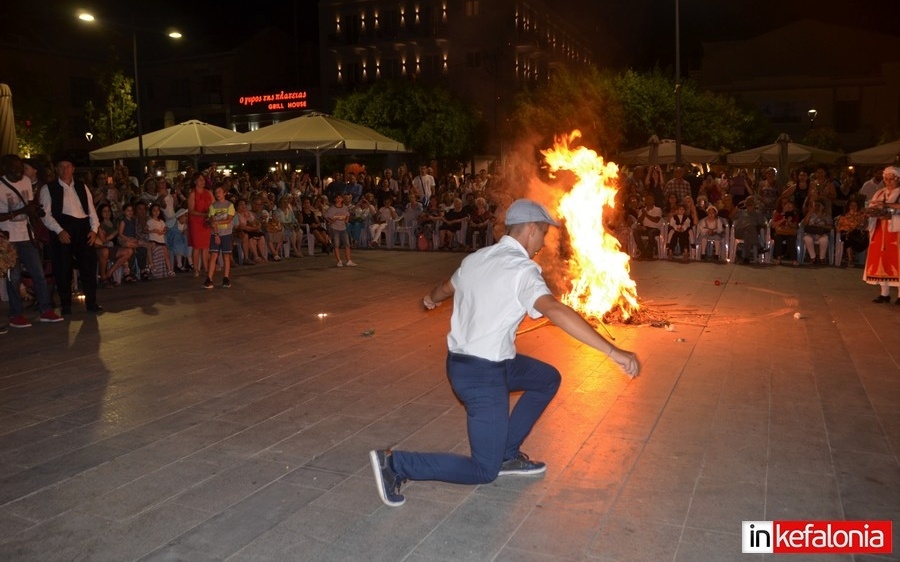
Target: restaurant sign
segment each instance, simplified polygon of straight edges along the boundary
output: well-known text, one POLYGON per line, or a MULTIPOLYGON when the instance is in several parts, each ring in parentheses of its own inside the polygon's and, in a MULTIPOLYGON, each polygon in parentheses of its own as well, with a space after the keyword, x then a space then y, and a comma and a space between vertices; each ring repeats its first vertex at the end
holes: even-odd
POLYGON ((308 95, 307 91, 282 91, 275 93, 270 93, 255 95, 241 96, 239 99, 239 104, 249 109, 275 111, 306 109, 308 95))

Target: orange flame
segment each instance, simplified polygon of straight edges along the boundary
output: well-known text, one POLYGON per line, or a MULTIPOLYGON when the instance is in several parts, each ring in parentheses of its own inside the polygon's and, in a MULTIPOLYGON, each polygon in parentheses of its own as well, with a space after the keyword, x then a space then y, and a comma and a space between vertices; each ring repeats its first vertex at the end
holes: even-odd
POLYGON ((618 308, 624 320, 639 309, 635 283, 630 277, 629 255, 621 250, 619 241, 604 226, 601 214, 613 211, 617 189, 618 167, 613 163, 605 163, 597 153, 584 147, 569 149, 569 143, 580 137, 581 133, 575 130, 566 138, 558 138, 551 149, 542 152, 552 173, 562 169, 572 171, 578 179, 570 191, 561 197, 557 210, 564 219, 572 251, 567 263, 571 289, 562 297, 562 301, 588 317, 600 320, 608 313, 618 308))

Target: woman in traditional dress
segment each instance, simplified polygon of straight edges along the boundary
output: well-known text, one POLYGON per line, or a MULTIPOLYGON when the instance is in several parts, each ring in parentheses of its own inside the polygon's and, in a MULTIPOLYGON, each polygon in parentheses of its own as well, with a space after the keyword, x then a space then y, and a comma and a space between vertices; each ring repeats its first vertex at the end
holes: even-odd
POLYGON ((900 246, 898 240, 900 233, 891 231, 891 221, 897 222, 896 214, 900 213, 900 167, 889 166, 883 171, 884 186, 873 195, 868 207, 871 217, 869 223, 870 241, 868 249, 863 278, 867 283, 880 286, 880 295, 874 299, 875 303, 890 303, 890 287, 898 288, 898 297, 894 303, 900 306, 900 246))

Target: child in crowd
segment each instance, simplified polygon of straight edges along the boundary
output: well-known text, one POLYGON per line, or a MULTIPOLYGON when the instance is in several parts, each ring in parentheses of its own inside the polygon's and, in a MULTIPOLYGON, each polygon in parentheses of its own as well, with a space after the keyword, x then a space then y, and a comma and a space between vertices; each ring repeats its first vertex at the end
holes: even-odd
POLYGON ((203 289, 212 289, 215 269, 219 254, 223 255, 223 262, 224 276, 222 284, 223 288, 231 287, 230 278, 233 226, 233 221, 235 214, 235 209, 232 203, 225 198, 225 188, 219 185, 214 188, 214 201, 210 206, 208 210, 209 223, 211 227, 209 259, 207 270, 207 277, 203 285, 203 289))
POLYGON ((172 266, 171 258, 166 243, 165 236, 167 229, 161 207, 156 204, 151 204, 147 221, 147 226, 149 243, 151 247, 151 253, 160 251, 163 253, 165 265, 165 275, 171 277, 175 277, 175 272, 172 266))
POLYGON ((188 213, 187 209, 183 208, 175 212, 175 222, 172 228, 167 229, 165 237, 166 243, 170 254, 173 258, 174 262, 175 271, 189 272, 192 268, 189 262, 190 258, 190 254, 187 242, 187 235, 188 213))

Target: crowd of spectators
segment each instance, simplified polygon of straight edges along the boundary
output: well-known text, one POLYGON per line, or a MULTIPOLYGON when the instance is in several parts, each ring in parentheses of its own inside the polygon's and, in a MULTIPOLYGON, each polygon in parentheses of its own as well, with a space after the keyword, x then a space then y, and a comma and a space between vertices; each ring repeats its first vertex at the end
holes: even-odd
POLYGON ((811 168, 797 167, 791 170, 789 181, 780 186, 775 168, 761 169, 758 173, 742 168, 704 172, 679 166, 674 168, 669 177, 660 166, 639 167, 622 171, 617 204, 622 211, 617 222, 630 225, 632 235, 631 246, 622 239, 622 246, 634 248, 633 257, 639 259, 680 258, 686 261, 693 255, 701 260, 722 260, 726 258, 722 243, 729 242, 737 246, 733 256, 738 263, 762 262, 761 255, 771 252, 772 263, 778 265, 782 263, 820 265, 828 263, 828 253, 835 247, 840 249, 834 259, 834 266, 860 266, 868 238, 866 208, 873 195, 882 185, 882 168, 871 169, 863 183, 859 181, 854 170, 819 166, 811 168))

